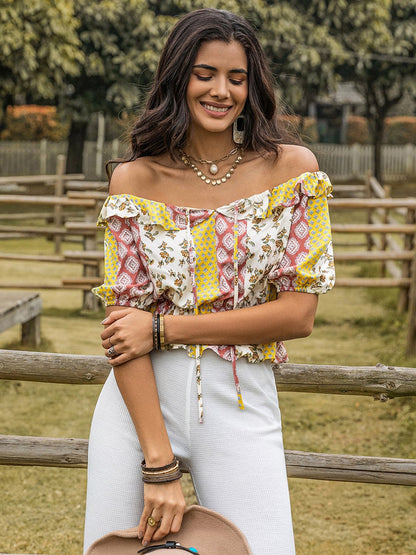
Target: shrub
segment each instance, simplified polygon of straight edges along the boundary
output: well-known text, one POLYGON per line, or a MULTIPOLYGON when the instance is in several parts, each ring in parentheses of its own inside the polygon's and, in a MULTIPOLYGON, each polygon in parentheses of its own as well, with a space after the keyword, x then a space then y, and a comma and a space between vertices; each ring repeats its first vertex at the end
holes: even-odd
POLYGON ((44 138, 56 141, 64 140, 68 136, 69 128, 69 124, 61 121, 54 106, 24 105, 20 106, 7 106, 5 122, 6 126, 1 135, 1 139, 6 140, 29 140, 36 141, 44 138))
POLYGON ((398 116, 386 118, 386 127, 384 139, 384 142, 390 144, 401 145, 409 143, 416 144, 416 117, 412 116, 398 116))
MULTIPOLYGON (((412 116, 397 116, 395 117, 389 117, 385 119, 385 128, 383 140, 385 144, 401 145, 409 143, 416 144, 416 117, 412 116)), ((347 126, 347 144, 359 143, 360 144, 367 144, 371 143, 371 136, 368 121, 365 117, 357 116, 349 116, 347 126)))
POLYGON ((367 119, 365 117, 352 115, 348 117, 347 124, 346 140, 347 144, 352 144, 356 143, 363 144, 369 144, 371 140, 367 119))

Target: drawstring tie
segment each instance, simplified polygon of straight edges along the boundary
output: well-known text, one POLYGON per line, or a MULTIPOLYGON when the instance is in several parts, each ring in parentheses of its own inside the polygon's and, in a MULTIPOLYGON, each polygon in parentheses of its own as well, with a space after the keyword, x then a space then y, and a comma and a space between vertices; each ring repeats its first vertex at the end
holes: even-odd
MULTIPOLYGON (((235 202, 234 209, 234 246, 233 250, 234 280, 234 294, 233 309, 236 309, 238 305, 239 295, 238 284, 239 286, 238 248, 238 204, 235 202)), ((239 408, 244 411, 244 405, 242 397, 240 385, 237 373, 237 358, 235 345, 231 345, 232 364, 234 380, 237 396, 239 408)))
MULTIPOLYGON (((187 235, 191 280, 194 304, 194 314, 199 315, 198 305, 197 292, 195 277, 196 254, 191 230, 190 217, 190 210, 186 209, 187 235)), ((234 211, 234 223, 233 266, 234 270, 233 283, 233 309, 237 309, 239 296, 238 286, 239 282, 238 272, 239 268, 238 263, 238 206, 235 202, 234 211)), ((203 423, 203 412, 204 412, 202 391, 201 368, 201 345, 195 345, 195 365, 198 405, 198 410, 199 422, 203 423)), ((244 411, 244 405, 242 397, 240 385, 237 373, 237 358, 235 345, 230 346, 232 367, 239 408, 244 411)))
MULTIPOLYGON (((194 313, 196 316, 199 312, 198 307, 197 293, 195 277, 195 263, 196 257, 193 239, 191 234, 190 217, 190 212, 188 208, 186 211, 187 229, 187 237, 189 253, 189 258, 193 297, 194 301, 194 313)), ((200 344, 195 346, 196 351, 195 355, 196 359, 196 366, 195 366, 197 390, 198 406, 199 422, 203 423, 203 401, 202 392, 201 369, 201 348, 200 344)))

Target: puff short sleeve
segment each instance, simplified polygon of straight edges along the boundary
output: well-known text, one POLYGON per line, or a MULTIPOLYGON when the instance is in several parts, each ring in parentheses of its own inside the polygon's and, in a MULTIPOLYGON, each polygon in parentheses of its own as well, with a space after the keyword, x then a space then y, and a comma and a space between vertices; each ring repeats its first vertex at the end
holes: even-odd
POLYGON ((274 266, 268 276, 268 281, 274 284, 278 292, 292 291, 321 294, 327 292, 334 286, 335 274, 330 223, 327 199, 332 191, 332 187, 328 178, 323 172, 317 172, 300 183, 292 201, 292 207, 293 213, 285 250, 282 258, 278 265, 274 266))
POLYGON ((98 223, 106 226, 104 243, 105 259, 104 267, 105 273, 104 283, 93 290, 94 294, 103 300, 105 306, 116 305, 143 309, 147 307, 154 301, 153 286, 144 259, 144 255, 141 249, 140 230, 135 218, 122 216, 116 213, 106 216, 104 208, 98 223))

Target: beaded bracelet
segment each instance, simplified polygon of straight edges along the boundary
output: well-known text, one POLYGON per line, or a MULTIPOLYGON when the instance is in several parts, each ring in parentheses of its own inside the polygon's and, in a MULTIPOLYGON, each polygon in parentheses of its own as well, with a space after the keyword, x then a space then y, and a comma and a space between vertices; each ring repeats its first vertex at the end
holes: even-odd
POLYGON ((153 344, 153 348, 154 350, 158 350, 158 327, 157 323, 158 319, 157 318, 158 314, 154 313, 152 319, 152 326, 153 344))
POLYGON ((160 349, 163 350, 165 346, 165 337, 164 332, 165 334, 164 325, 164 315, 162 314, 160 314, 160 335, 159 339, 160 345, 160 349))

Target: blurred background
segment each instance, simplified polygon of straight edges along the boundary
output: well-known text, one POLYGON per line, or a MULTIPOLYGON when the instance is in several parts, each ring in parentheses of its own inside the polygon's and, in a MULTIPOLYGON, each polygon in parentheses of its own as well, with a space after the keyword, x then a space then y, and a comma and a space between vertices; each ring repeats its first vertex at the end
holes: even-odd
MULTIPOLYGON (((193 9, 207 7, 207 3, 199 0, 90 0, 36 0, 32 1, 2 0, 0 6, 0 175, 55 173, 57 154, 67 153, 66 173, 83 173, 89 179, 104 178, 103 161, 123 153, 126 128, 143 103, 165 39, 176 18, 193 9)), ((371 170, 380 182, 385 178, 396 181, 416 174, 414 145, 416 141, 416 62, 415 53, 416 21, 414 0, 311 0, 305 1, 226 0, 209 2, 208 6, 227 9, 242 14, 252 22, 265 49, 276 79, 276 93, 285 108, 284 121, 297 130, 316 153, 321 164, 334 179, 363 178, 366 170, 371 170)))
MULTIPOLYGON (((291 362, 298 366, 294 386, 279 392, 285 448, 299 453, 307 463, 295 477, 312 471, 317 480, 289 477, 297 555, 416 554, 416 495, 411 487, 416 481, 416 0, 223 0, 0 0, 0 379, 0 455, 0 553, 82 554, 88 432, 93 411, 101 386, 91 362, 105 375, 108 365, 90 355, 103 355, 99 337, 104 309, 89 290, 103 280, 103 235, 94 223, 107 194, 104 162, 125 153, 129 124, 143 105, 165 38, 178 17, 198 7, 218 7, 240 13, 252 22, 266 51, 274 75, 282 122, 298 132, 335 184, 330 208, 337 274, 336 289, 321 297, 313 334, 305 339, 286 342, 291 362), (340 453, 344 470, 340 479, 333 467, 340 453), (61 447, 52 453, 50 445, 56 438, 61 447), (313 383, 305 393, 302 383, 313 383)), ((189 476, 183 482, 188 503, 196 501, 189 476)))

